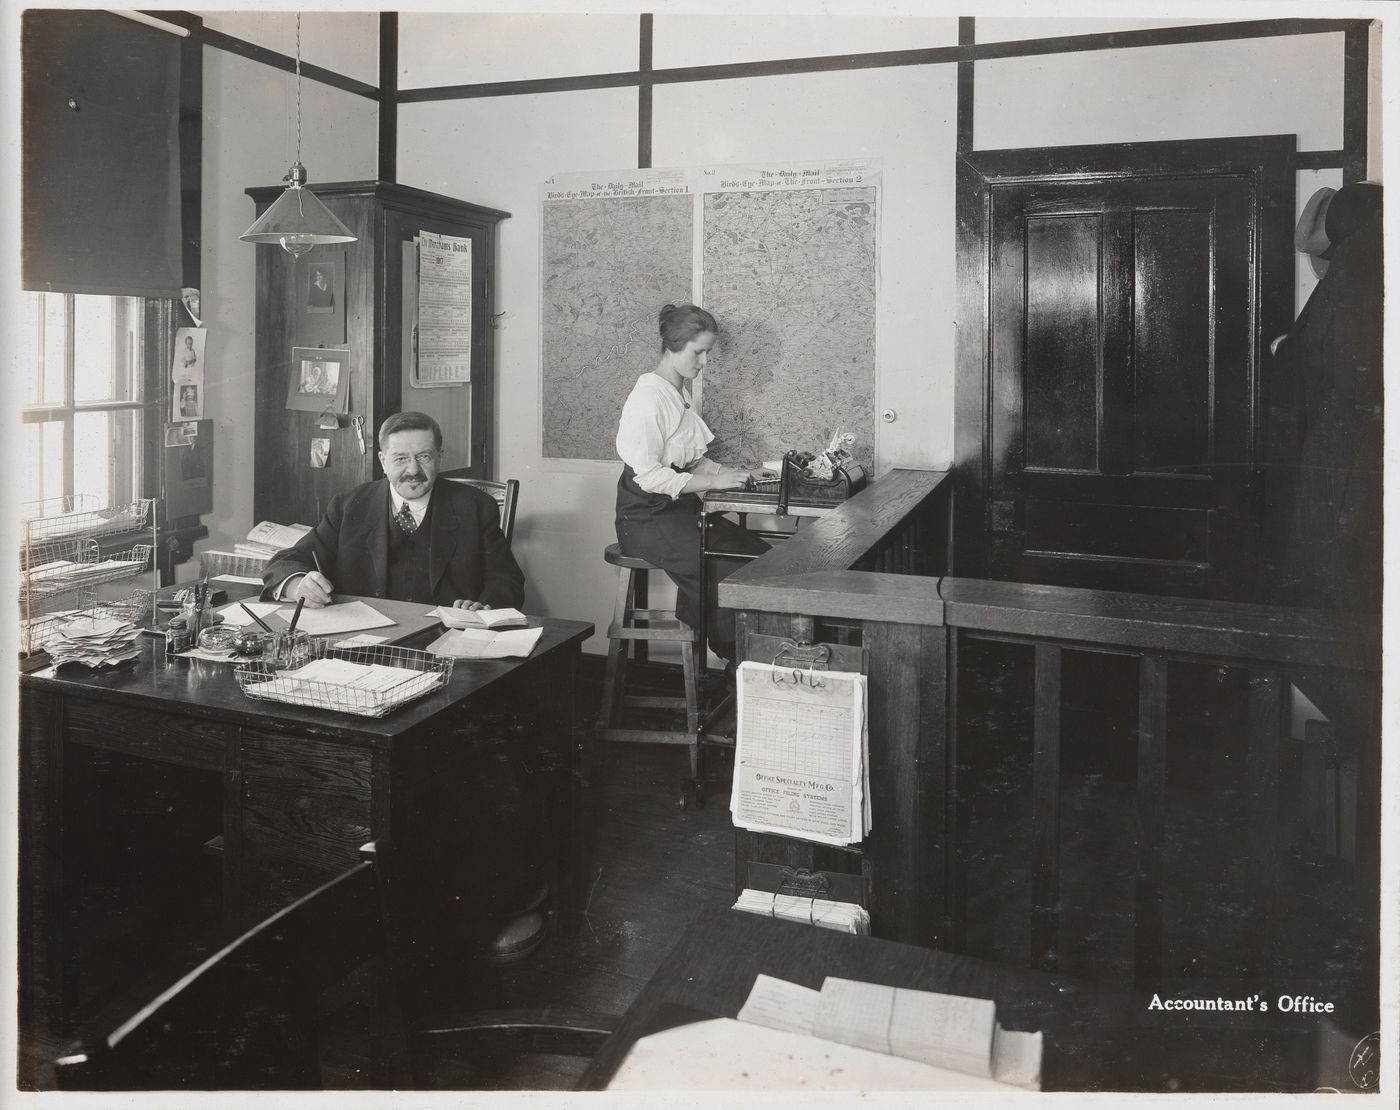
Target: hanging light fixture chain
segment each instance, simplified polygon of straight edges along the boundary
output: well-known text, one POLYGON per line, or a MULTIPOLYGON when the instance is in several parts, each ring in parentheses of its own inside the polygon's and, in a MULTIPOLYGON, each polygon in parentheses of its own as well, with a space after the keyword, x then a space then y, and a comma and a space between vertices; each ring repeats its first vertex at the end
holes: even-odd
POLYGON ((299 164, 301 160, 301 70, 300 52, 301 32, 301 14, 298 10, 296 15, 295 48, 296 141, 296 160, 299 164))

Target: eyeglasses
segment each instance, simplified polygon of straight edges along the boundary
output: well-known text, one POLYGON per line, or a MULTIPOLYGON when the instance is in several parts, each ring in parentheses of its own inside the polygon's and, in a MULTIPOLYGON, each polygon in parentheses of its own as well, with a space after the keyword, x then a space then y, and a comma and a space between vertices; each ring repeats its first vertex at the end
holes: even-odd
POLYGON ((407 467, 410 462, 417 462, 420 467, 425 467, 436 460, 440 452, 435 450, 416 453, 411 456, 403 454, 395 454, 387 457, 385 461, 388 466, 394 469, 401 469, 407 467))

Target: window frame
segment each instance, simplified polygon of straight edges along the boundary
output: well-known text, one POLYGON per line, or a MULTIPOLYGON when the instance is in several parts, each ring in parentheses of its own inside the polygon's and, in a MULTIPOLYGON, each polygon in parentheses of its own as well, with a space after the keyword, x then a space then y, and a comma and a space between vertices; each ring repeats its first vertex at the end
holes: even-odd
POLYGON ((23 425, 58 423, 63 427, 63 453, 62 496, 74 496, 74 452, 76 420, 81 414, 99 412, 140 412, 140 480, 133 483, 132 495, 137 498, 161 498, 161 484, 158 431, 171 404, 169 369, 172 360, 177 301, 167 298, 137 298, 141 341, 131 370, 140 379, 140 400, 110 400, 82 402, 76 401, 76 359, 75 326, 77 293, 52 291, 45 294, 64 298, 65 346, 63 364, 63 394, 61 402, 23 405, 20 418, 23 425))

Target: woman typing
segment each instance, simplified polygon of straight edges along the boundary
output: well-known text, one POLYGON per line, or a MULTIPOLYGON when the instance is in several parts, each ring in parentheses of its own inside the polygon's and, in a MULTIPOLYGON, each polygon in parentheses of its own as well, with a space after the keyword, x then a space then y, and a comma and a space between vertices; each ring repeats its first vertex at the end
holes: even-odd
MULTIPOLYGON (((711 313, 694 305, 666 305, 659 314, 661 356, 656 368, 640 376, 623 407, 616 439, 617 453, 625 465, 617 487, 616 524, 619 546, 624 554, 640 557, 663 570, 677 586, 676 614, 680 620, 695 628, 706 605, 709 648, 722 658, 732 661, 735 649, 733 613, 718 608, 715 597, 717 583, 746 559, 715 559, 709 576, 710 598, 700 599, 700 494, 707 490, 738 488, 762 472, 724 466, 704 456, 713 435, 691 404, 691 389, 717 339, 718 327, 711 313)), ((730 521, 722 518, 710 522, 711 547, 750 558, 769 549, 767 543, 730 521)))

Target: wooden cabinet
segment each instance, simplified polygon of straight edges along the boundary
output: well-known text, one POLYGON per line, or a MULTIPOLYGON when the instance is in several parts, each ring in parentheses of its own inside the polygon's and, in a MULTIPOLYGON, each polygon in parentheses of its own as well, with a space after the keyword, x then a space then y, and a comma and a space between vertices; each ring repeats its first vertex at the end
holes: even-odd
MULTIPOLYGON (((315 524, 334 495, 381 475, 373 435, 389 414, 411 408, 429 413, 441 423, 445 436, 443 469, 463 468, 473 477, 490 477, 490 435, 493 400, 493 298, 497 227, 510 214, 413 188, 384 182, 366 181, 315 185, 313 191, 358 238, 356 243, 316 247, 297 260, 279 247, 257 246, 256 295, 255 519, 315 524), (421 232, 471 241, 470 383, 419 389, 412 382, 418 282, 412 243, 421 232), (335 398, 327 394, 327 407, 289 407, 292 378, 301 365, 294 348, 342 349, 349 386, 347 414, 328 413, 335 398), (329 439, 327 466, 311 466, 312 440, 329 439), (332 275, 330 297, 311 293, 317 268, 332 275), (362 418, 363 453, 357 440, 355 418, 362 418)), ((246 189, 260 216, 283 191, 281 185, 246 189)))

